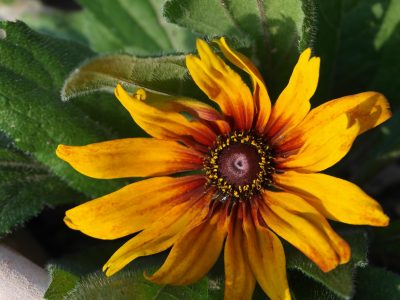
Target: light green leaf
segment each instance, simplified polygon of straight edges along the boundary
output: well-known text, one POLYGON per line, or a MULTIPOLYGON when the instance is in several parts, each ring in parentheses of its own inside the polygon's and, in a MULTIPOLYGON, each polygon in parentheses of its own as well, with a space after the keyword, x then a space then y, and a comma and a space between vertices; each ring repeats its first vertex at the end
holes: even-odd
POLYGON ((0 128, 14 143, 17 148, 27 153, 31 153, 33 158, 50 168, 51 172, 68 182, 73 188, 91 196, 101 195, 117 189, 122 184, 112 180, 105 181, 90 179, 79 174, 68 165, 56 157, 55 150, 58 144, 81 145, 109 139, 111 135, 110 130, 91 119, 78 108, 61 102, 59 94, 64 79, 77 63, 94 54, 90 50, 75 43, 39 35, 28 28, 23 23, 1 22, 0 29, 4 31, 4 38, 0 40, 0 128))
POLYGON ((193 30, 199 33, 210 36, 217 36, 223 33, 230 36, 241 37, 245 37, 246 35, 239 27, 236 23, 231 13, 224 3, 220 1, 215 0, 195 1, 197 0, 181 1, 172 0, 174 1, 166 1, 164 8, 164 14, 168 21, 172 22, 193 30))
POLYGON ((370 266, 364 269, 359 269, 357 273, 356 284, 357 290, 354 299, 356 300, 373 299, 375 300, 400 299, 400 276, 390 271, 380 268, 370 266))
POLYGON ((74 97, 96 91, 104 90, 113 91, 118 83, 122 83, 130 87, 142 87, 172 95, 200 96, 200 91, 189 77, 184 62, 184 56, 168 56, 153 58, 140 58, 125 54, 114 54, 110 55, 97 57, 86 62, 80 67, 75 70, 66 81, 61 93, 63 100, 67 100, 74 97))
POLYGON ((44 299, 49 300, 58 300, 62 299, 67 296, 68 292, 70 292, 76 285, 79 281, 79 277, 61 268, 56 265, 49 265, 47 268, 50 274, 51 281, 49 286, 44 296, 44 299))
POLYGON ((290 0, 278 1, 266 0, 262 1, 254 0, 229 0, 225 1, 211 0, 204 1, 192 0, 187 1, 169 0, 164 7, 165 16, 170 21, 193 30, 206 36, 225 36, 240 40, 242 44, 252 43, 253 54, 252 58, 258 65, 265 78, 272 95, 276 96, 283 88, 287 81, 298 56, 300 50, 312 45, 314 21, 312 14, 306 16, 304 13, 313 9, 313 1, 290 0))
POLYGON ((90 0, 78 0, 85 10, 82 14, 81 23, 87 26, 82 28, 82 32, 87 36, 93 48, 101 52, 108 51, 123 50, 138 54, 159 54, 166 51, 186 51, 193 48, 194 44, 194 35, 187 30, 166 23, 161 18, 161 7, 163 1, 157 0, 132 1, 128 0, 118 0, 114 1, 102 0, 94 2, 90 0), (88 19, 87 23, 84 19, 88 19))
POLYGON ((11 232, 17 226, 21 225, 31 218, 37 215, 46 206, 55 206, 66 202, 66 199, 73 199, 77 200, 82 199, 82 195, 80 195, 69 188, 55 176, 51 174, 47 168, 30 157, 15 149, 7 139, 0 132, 0 238, 11 232))
POLYGON ((367 242, 366 235, 362 232, 354 232, 356 233, 343 235, 344 239, 350 244, 352 252, 351 261, 347 264, 338 266, 337 268, 327 273, 322 272, 318 267, 300 252, 292 248, 286 249, 287 265, 288 269, 294 269, 302 272, 302 273, 320 283, 338 296, 346 299, 350 299, 354 292, 353 276, 355 267, 361 267, 367 265, 367 260, 366 256, 367 252, 367 242))
POLYGON ((120 300, 127 299, 148 300, 146 299, 173 300, 179 299, 198 300, 203 300, 212 299, 209 295, 209 281, 205 278, 193 285, 189 286, 181 286, 177 287, 169 286, 159 286, 145 279, 143 275, 142 271, 121 271, 115 275, 107 278, 104 274, 98 273, 88 276, 78 283, 75 288, 71 291, 65 299, 73 300, 84 299, 96 299, 101 300, 116 299, 120 300))

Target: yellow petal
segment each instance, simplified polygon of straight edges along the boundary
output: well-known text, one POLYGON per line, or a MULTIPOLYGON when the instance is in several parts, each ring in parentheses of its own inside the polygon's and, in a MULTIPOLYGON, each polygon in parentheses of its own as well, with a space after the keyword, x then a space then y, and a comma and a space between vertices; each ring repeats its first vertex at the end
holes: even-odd
POLYGON ((236 128, 243 130, 249 129, 252 127, 254 112, 254 105, 252 96, 250 91, 246 84, 242 81, 241 77, 235 72, 219 57, 213 53, 211 49, 205 41, 197 40, 197 47, 200 57, 189 55, 186 58, 186 64, 193 79, 199 87, 208 97, 216 102, 220 106, 222 111, 225 115, 233 118, 236 128))
POLYGON ((122 87, 121 85, 116 85, 115 94, 122 104, 129 112, 136 123, 149 134, 155 138, 171 140, 176 140, 185 142, 188 137, 190 137, 201 144, 209 146, 214 142, 216 135, 210 128, 198 121, 190 121, 184 117, 181 113, 166 110, 164 111, 146 103, 146 93, 143 89, 138 90, 134 96, 130 96, 122 87))
POLYGON ((193 197, 203 193, 204 179, 199 176, 186 176, 181 178, 163 177, 153 178, 130 184, 117 191, 94 200, 90 201, 71 209, 66 212, 65 222, 71 228, 82 232, 93 237, 103 239, 116 239, 136 232, 145 228, 162 216, 174 206, 189 201, 193 201, 193 197))
POLYGON ((264 191, 263 198, 266 204, 272 213, 272 218, 268 220, 269 214, 265 216, 266 223, 277 233, 287 240, 302 251, 309 257, 318 264, 321 264, 321 269, 326 271, 336 266, 337 262, 341 264, 349 262, 350 256, 350 247, 340 236, 336 234, 327 221, 315 208, 302 198, 293 194, 281 192, 264 191), (283 223, 278 220, 282 219, 283 223))
POLYGON ((311 172, 316 172, 324 170, 330 167, 338 162, 347 154, 350 149, 360 130, 359 123, 355 123, 350 127, 347 115, 342 115, 330 122, 315 126, 304 132, 299 139, 304 141, 303 145, 296 151, 287 157, 279 158, 276 160, 277 168, 284 169, 293 169, 311 172))
POLYGON ((127 138, 86 145, 87 146, 73 146, 59 145, 56 151, 57 156, 69 163, 74 169, 87 176, 102 179, 120 178, 129 177, 141 177, 165 175, 184 171, 200 169, 203 163, 202 155, 196 151, 173 141, 159 140, 151 138, 127 138))
POLYGON ((205 275, 215 263, 221 252, 226 233, 224 228, 221 223, 221 214, 218 212, 214 212, 213 216, 209 218, 204 222, 181 235, 179 239, 174 244, 165 262, 158 271, 148 278, 158 284, 162 284, 185 285, 194 283, 205 275))
POLYGON ((349 119, 350 125, 356 122, 360 123, 360 134, 379 125, 391 117, 390 105, 387 100, 382 94, 375 92, 365 92, 357 94, 343 97, 329 101, 319 106, 312 110, 304 121, 302 125, 309 128, 320 125, 322 123, 328 122, 343 114, 347 114, 349 119))
POLYGON ((384 214, 380 205, 357 186, 350 182, 331 176, 323 174, 304 174, 293 171, 289 171, 274 177, 275 183, 286 190, 295 193, 305 199, 326 217, 333 220, 345 223, 359 225, 387 226, 389 222, 389 218, 384 214))
POLYGON ((165 250, 172 246, 180 237, 182 233, 200 224, 206 216, 208 212, 208 204, 212 195, 206 193, 200 200, 195 203, 188 201, 173 207, 169 210, 160 218, 150 226, 131 239, 115 252, 103 268, 108 277, 119 271, 130 262, 137 258, 137 257, 151 255, 165 250))
POLYGON ((224 256, 225 280, 224 299, 229 300, 244 300, 248 299, 251 300, 256 283, 255 278, 250 268, 244 248, 246 241, 242 227, 242 220, 237 219, 237 215, 235 214, 230 219, 230 221, 227 238, 225 243, 224 256))
POLYGON ((257 281, 266 294, 272 299, 291 299, 286 274, 286 264, 284 251, 281 243, 279 239, 276 235, 266 228, 253 221, 257 217, 254 213, 253 217, 249 212, 244 214, 243 227, 247 242, 245 248, 248 260, 252 271, 257 281))
POLYGON ((288 162, 283 165, 286 168, 300 168, 307 171, 320 171, 331 166, 342 158, 349 150, 356 136, 380 124, 390 118, 391 114, 388 102, 384 96, 375 92, 366 92, 358 94, 344 97, 330 101, 312 110, 298 127, 276 141, 277 145, 281 152, 299 152, 299 154, 288 158, 288 162))
POLYGON ((308 48, 301 54, 292 74, 288 84, 278 98, 272 109, 271 116, 267 127, 268 129, 268 136, 273 140, 284 134, 299 124, 306 116, 310 109, 310 99, 313 95, 316 89, 318 84, 320 61, 319 57, 314 57, 310 58, 312 49, 308 48))
POLYGON ((261 75, 258 70, 252 62, 245 56, 240 53, 235 51, 228 46, 224 37, 220 38, 222 39, 216 40, 221 50, 229 61, 237 66, 250 75, 252 80, 253 88, 253 100, 256 106, 257 112, 257 117, 256 128, 258 132, 263 133, 268 122, 271 110, 271 102, 265 85, 261 75))
MULTIPOLYGON (((277 234, 286 240, 302 252, 317 265, 322 271, 327 272, 337 267, 340 262, 340 258, 335 248, 331 243, 331 239, 326 234, 319 226, 312 221, 314 217, 308 218, 306 216, 299 213, 297 214, 287 210, 277 205, 262 205, 260 211, 263 218, 270 228, 277 234)), ((285 200, 296 197, 280 196, 285 200)), ((268 198, 264 195, 263 195, 266 202, 268 198)), ((342 245, 345 245, 344 240, 342 245)))

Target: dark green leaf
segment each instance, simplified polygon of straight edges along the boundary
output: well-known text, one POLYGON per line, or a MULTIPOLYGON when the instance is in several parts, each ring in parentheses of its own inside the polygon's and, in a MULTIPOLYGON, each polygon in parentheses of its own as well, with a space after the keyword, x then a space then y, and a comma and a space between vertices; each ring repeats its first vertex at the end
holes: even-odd
POLYGON ((355 267, 365 266, 367 263, 366 253, 367 255, 367 244, 366 235, 361 232, 354 232, 356 233, 343 235, 351 247, 352 253, 352 257, 350 262, 344 265, 340 265, 335 269, 327 273, 322 272, 318 267, 300 252, 292 248, 286 249, 287 265, 288 268, 298 270, 320 283, 340 297, 349 298, 354 294, 353 276, 355 267))
POLYGON ((336 295, 331 291, 321 284, 310 278, 305 276, 302 272, 291 270, 288 275, 289 280, 289 284, 291 291, 293 300, 338 300, 343 299, 336 295))
POLYGON ((62 203, 69 199, 79 200, 83 197, 72 190, 57 178, 49 172, 47 168, 30 157, 15 149, 4 136, 0 134, 0 233, 0 238, 11 232, 17 226, 22 224, 39 213, 45 206, 54 206, 62 203))
POLYGON ((270 90, 274 96, 281 91, 287 81, 298 56, 299 50, 312 45, 312 41, 315 22, 311 13, 307 17, 304 12, 313 11, 313 2, 309 1, 292 0, 278 1, 266 0, 262 1, 256 0, 245 1, 241 0, 230 0, 224 1, 212 0, 202 1, 192 0, 186 1, 170 0, 166 2, 164 11, 166 18, 170 21, 193 30, 207 36, 225 36, 237 39, 244 44, 253 43, 252 48, 255 52, 253 58, 259 66, 262 72, 270 90))
POLYGON ((89 93, 94 91, 105 90, 113 91, 118 82, 123 83, 128 86, 134 87, 138 86, 157 91, 173 95, 192 95, 196 97, 200 91, 189 77, 184 62, 184 56, 169 56, 154 58, 140 58, 125 54, 115 54, 113 55, 101 56, 88 61, 72 73, 65 83, 62 92, 63 101, 80 95, 89 93))
POLYGON ((91 119, 75 106, 62 103, 59 94, 64 79, 76 64, 89 56, 93 55, 91 51, 75 43, 39 35, 28 28, 23 23, 1 22, 0 29, 4 31, 5 38, 0 40, 0 129, 14 141, 16 147, 27 153, 31 153, 35 159, 49 167, 53 173, 68 182, 72 187, 89 195, 99 195, 112 191, 122 185, 118 182, 94 180, 78 174, 68 165, 56 157, 55 150, 58 144, 69 144, 73 145, 86 144, 110 138, 110 130, 91 119))
POLYGON ((371 235, 372 237, 370 248, 371 256, 374 257, 375 261, 378 261, 384 265, 390 266, 394 268, 400 268, 400 220, 391 220, 389 227, 379 228, 374 228, 371 235))
POLYGON ((373 299, 375 300, 400 299, 400 277, 399 275, 384 269, 371 266, 364 269, 360 269, 357 271, 356 286, 357 287, 356 292, 354 299, 356 300, 373 299))
POLYGON ((344 11, 341 32, 342 33, 337 66, 336 79, 336 89, 341 95, 353 92, 356 90, 361 91, 368 89, 373 89, 384 93, 389 99, 393 106, 397 106, 400 100, 398 92, 396 87, 400 85, 400 80, 397 74, 400 63, 400 59, 397 53, 400 46, 400 2, 396 0, 383 0, 381 1, 369 0, 359 1, 353 5, 346 11, 344 11))
POLYGON ((325 1, 319 1, 314 11, 309 12, 314 15, 315 15, 318 21, 318 27, 316 31, 315 42, 315 54, 321 57, 320 75, 317 93, 314 97, 315 98, 314 105, 317 105, 331 99, 329 98, 332 94, 333 77, 337 60, 337 54, 340 38, 339 40, 341 26, 343 6, 343 0, 327 0, 325 1))
POLYGON ((382 168, 400 157, 400 108, 393 112, 392 118, 382 125, 378 131, 375 140, 371 138, 364 143, 369 143, 371 151, 365 152, 363 158, 364 164, 359 169, 355 177, 358 182, 364 182, 369 179, 374 177, 382 168))
POLYGON ((62 299, 67 296, 68 292, 72 290, 75 287, 79 280, 79 277, 55 265, 49 265, 47 268, 50 274, 51 281, 49 286, 44 296, 45 299, 50 300, 57 300, 62 299))

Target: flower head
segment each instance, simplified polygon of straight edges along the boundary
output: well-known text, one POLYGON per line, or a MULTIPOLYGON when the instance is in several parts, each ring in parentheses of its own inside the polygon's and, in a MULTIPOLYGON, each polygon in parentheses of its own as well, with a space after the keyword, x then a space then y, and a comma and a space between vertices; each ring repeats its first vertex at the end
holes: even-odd
POLYGON ((216 42, 228 61, 251 76, 252 89, 243 82, 241 77, 202 40, 197 41, 198 55, 187 55, 186 63, 192 78, 203 92, 220 107, 220 111, 200 101, 157 94, 140 89, 130 96, 119 84, 114 93, 135 120, 152 138, 128 138, 81 146, 58 146, 57 155, 83 174, 96 178, 151 177, 128 185, 117 191, 81 205, 66 212, 65 222, 70 227, 95 238, 114 239, 140 232, 118 250, 103 267, 107 275, 112 275, 138 257, 157 253, 172 247, 168 257, 160 269, 147 278, 157 283, 181 285, 193 283, 205 275, 224 251, 226 299, 250 299, 257 281, 271 299, 290 299, 286 275, 285 256, 279 236, 300 250, 326 272, 350 260, 350 247, 331 227, 327 219, 353 224, 384 226, 389 223, 379 204, 355 185, 347 181, 319 173, 338 162, 348 152, 357 136, 390 118, 389 105, 384 96, 375 92, 366 92, 329 101, 311 110, 310 99, 317 88, 320 60, 307 49, 301 54, 287 86, 272 106, 261 75, 249 59, 231 49, 223 38, 216 42), (184 171, 198 171, 186 176, 184 171), (170 176, 180 172, 181 176, 170 176))

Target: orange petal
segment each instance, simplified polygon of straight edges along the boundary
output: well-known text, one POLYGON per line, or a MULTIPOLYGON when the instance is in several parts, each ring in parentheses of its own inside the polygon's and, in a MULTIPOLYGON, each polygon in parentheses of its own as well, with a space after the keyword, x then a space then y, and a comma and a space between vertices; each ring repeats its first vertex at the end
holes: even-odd
POLYGON ((202 121, 206 121, 207 124, 213 124, 218 128, 220 133, 225 134, 231 131, 228 122, 225 121, 219 112, 214 109, 214 108, 203 102, 192 99, 172 96, 161 94, 154 93, 150 91, 138 90, 137 93, 141 93, 143 100, 146 100, 146 103, 159 109, 163 111, 181 113, 187 113, 197 120, 202 121))
MULTIPOLYGON (((297 215, 294 213, 276 205, 272 206, 262 205, 260 211, 263 218, 270 228, 277 234, 286 240, 302 252, 317 265, 322 271, 327 272, 337 267, 340 261, 339 256, 335 248, 331 243, 331 239, 327 236, 325 232, 305 216, 301 214, 297 215)), ((267 201, 265 194, 264 197, 265 201, 267 201)), ((282 199, 289 198, 290 197, 285 197, 282 199)), ((344 240, 342 245, 345 245, 344 240)))
MULTIPOLYGON (((267 191, 263 196, 264 200, 272 211, 278 216, 282 218, 284 216, 289 217, 285 220, 290 224, 292 220, 289 216, 293 215, 296 220, 304 219, 306 223, 316 228, 319 235, 326 235, 325 239, 329 241, 331 247, 333 248, 337 255, 339 264, 344 264, 350 261, 351 250, 347 242, 336 233, 324 216, 323 216, 311 205, 307 201, 296 195, 284 192, 275 192, 267 191)), ((297 229, 307 235, 309 240, 313 241, 313 238, 308 234, 314 231, 312 230, 307 230, 308 225, 302 227, 298 227, 297 229)), ((296 228, 294 224, 297 221, 294 221, 291 225, 296 228)), ((300 220, 300 224, 304 222, 300 220)))
POLYGON ((247 242, 245 246, 245 251, 252 271, 257 281, 266 294, 272 299, 291 299, 286 274, 286 264, 284 251, 281 242, 277 236, 265 227, 258 224, 258 221, 254 222, 255 215, 251 216, 249 212, 244 214, 243 227, 247 242))
POLYGON ((172 246, 180 237, 182 233, 196 226, 201 223, 208 213, 208 204, 212 195, 206 193, 198 202, 188 201, 175 206, 170 209, 160 218, 147 228, 131 239, 115 252, 103 268, 107 276, 110 276, 117 272, 129 263, 138 257, 143 256, 151 255, 165 250, 172 246))
MULTIPOLYGON (((342 115, 330 122, 322 125, 317 125, 304 132, 298 141, 302 140, 304 142, 300 149, 292 152, 294 153, 286 157, 276 159, 277 168, 284 169, 295 169, 310 172, 316 172, 324 170, 330 167, 338 162, 347 154, 358 134, 360 129, 359 123, 355 123, 350 127, 347 115, 342 115)), ((290 151, 286 153, 291 153, 290 151)))
POLYGON ((202 278, 211 268, 215 263, 221 252, 226 233, 226 231, 221 223, 221 213, 215 211, 213 216, 209 218, 198 226, 186 231, 175 243, 165 262, 149 279, 158 284, 162 284, 185 285, 193 283, 202 278))
POLYGON ((320 61, 319 57, 314 57, 310 58, 312 49, 308 48, 301 54, 292 74, 288 84, 278 98, 272 109, 271 116, 267 127, 268 131, 267 134, 273 141, 290 130, 298 125, 306 116, 310 109, 310 99, 313 95, 316 89, 318 84, 320 61))
POLYGON ((244 248, 246 241, 242 227, 242 220, 237 219, 237 215, 234 213, 234 218, 230 217, 230 222, 228 230, 228 235, 225 244, 224 254, 225 276, 225 280, 224 299, 229 300, 241 300, 252 299, 253 292, 255 288, 255 278, 250 268, 244 248))
POLYGON ((345 223, 359 225, 387 226, 389 222, 389 218, 384 214, 380 205, 365 193, 356 185, 344 180, 331 176, 323 174, 304 174, 293 171, 289 171, 274 177, 275 183, 286 190, 295 193, 305 199, 323 214, 327 218, 345 223))
POLYGON ((199 87, 211 99, 218 103, 224 114, 233 118, 235 122, 235 126, 239 129, 244 130, 252 128, 254 109, 254 105, 252 96, 250 91, 246 84, 242 81, 241 77, 235 72, 219 57, 213 53, 211 49, 205 41, 197 40, 197 47, 200 57, 189 55, 186 58, 186 64, 193 79, 199 87))
POLYGON ((185 138, 190 137, 196 141, 207 146, 212 144, 216 137, 215 133, 207 126, 197 121, 190 121, 184 117, 181 113, 166 110, 164 111, 146 103, 146 93, 143 89, 139 89, 134 96, 131 96, 118 84, 115 90, 115 94, 122 104, 129 112, 136 123, 150 135, 157 138, 171 140, 185 141, 185 138))
POLYGON ((356 136, 380 124, 388 119, 391 115, 388 102, 384 96, 375 92, 366 92, 337 99, 328 102, 312 110, 301 124, 277 142, 280 151, 285 152, 289 152, 300 148, 299 154, 289 158, 287 163, 282 164, 287 168, 299 168, 309 171, 319 171, 331 166, 342 158, 349 150, 356 136))
POLYGON ((66 212, 65 223, 71 228, 93 237, 103 239, 116 239, 136 232, 145 228, 162 216, 174 206, 183 202, 192 201, 199 193, 203 193, 203 188, 205 181, 201 176, 186 176, 181 178, 163 177, 153 178, 130 184, 117 191, 94 200, 90 201, 71 209, 66 212))
POLYGON ((268 122, 271 110, 271 102, 265 85, 261 75, 258 70, 252 62, 245 56, 240 53, 235 51, 228 46, 224 37, 223 37, 218 40, 216 40, 221 50, 227 59, 232 63, 244 71, 249 74, 252 80, 253 88, 253 100, 256 106, 257 112, 257 116, 256 129, 261 133, 263 133, 268 122))
POLYGON ((56 151, 57 156, 69 163, 74 168, 81 173, 87 176, 102 179, 120 178, 129 177, 141 177, 165 175, 180 172, 200 169, 203 163, 203 159, 201 154, 174 141, 159 140, 151 138, 127 138, 86 145, 87 146, 73 146, 59 145, 56 151))

